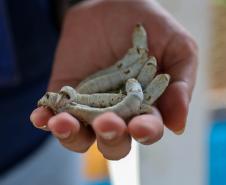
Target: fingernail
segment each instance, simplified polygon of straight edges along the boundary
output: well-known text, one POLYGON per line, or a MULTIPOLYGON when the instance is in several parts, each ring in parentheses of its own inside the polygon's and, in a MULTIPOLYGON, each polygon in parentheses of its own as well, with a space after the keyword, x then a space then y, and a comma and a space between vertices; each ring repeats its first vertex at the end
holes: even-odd
POLYGON ((117 134, 115 131, 110 131, 108 132, 103 132, 99 133, 102 138, 107 140, 111 140, 115 138, 117 134))
POLYGON ((50 131, 49 130, 47 125, 39 126, 38 128, 38 126, 34 124, 36 128, 41 129, 46 131, 50 131))
POLYGON ((61 139, 65 139, 69 137, 71 133, 71 131, 66 131, 68 132, 60 133, 53 133, 55 136, 61 139))
POLYGON ((49 131, 49 129, 47 125, 38 126, 34 123, 32 122, 34 126, 35 127, 42 130, 47 131, 49 131))
POLYGON ((30 116, 30 120, 33 124, 36 128, 37 127, 35 123, 35 118, 33 117, 35 117, 33 113, 34 112, 34 110, 30 116))
POLYGON ((144 143, 148 141, 148 140, 151 138, 147 136, 142 138, 137 138, 136 140, 140 143, 144 143))
POLYGON ((183 129, 182 129, 178 131, 175 131, 173 132, 177 135, 182 135, 184 133, 185 129, 184 127, 183 129))

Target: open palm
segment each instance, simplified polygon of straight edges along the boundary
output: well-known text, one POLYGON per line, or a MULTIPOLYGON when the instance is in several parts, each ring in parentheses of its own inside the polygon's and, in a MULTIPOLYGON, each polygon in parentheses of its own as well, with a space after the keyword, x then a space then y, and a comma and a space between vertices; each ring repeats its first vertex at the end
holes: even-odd
POLYGON ((137 23, 142 23, 145 27, 148 33, 150 54, 156 56, 158 60, 159 72, 163 73, 167 73, 171 75, 171 82, 167 90, 157 103, 153 114, 148 114, 135 117, 127 124, 119 117, 112 113, 106 113, 97 117, 92 124, 92 129, 83 126, 77 119, 66 113, 61 113, 57 115, 53 116, 51 112, 43 108, 38 108, 32 113, 31 118, 36 127, 42 128, 46 124, 49 130, 59 139, 64 146, 71 150, 79 152, 83 152, 87 150, 96 138, 99 149, 107 159, 119 159, 127 155, 130 149, 131 135, 139 142, 143 144, 152 144, 161 138, 164 128, 164 124, 170 129, 177 133, 182 132, 185 126, 188 109, 196 74, 197 52, 196 45, 187 32, 163 9, 153 1, 117 1, 91 0, 73 7, 66 14, 61 37, 55 57, 55 61, 51 78, 49 85, 49 90, 56 91, 65 85, 75 86, 87 76, 114 63, 121 58, 132 45, 131 40, 132 30, 137 23))

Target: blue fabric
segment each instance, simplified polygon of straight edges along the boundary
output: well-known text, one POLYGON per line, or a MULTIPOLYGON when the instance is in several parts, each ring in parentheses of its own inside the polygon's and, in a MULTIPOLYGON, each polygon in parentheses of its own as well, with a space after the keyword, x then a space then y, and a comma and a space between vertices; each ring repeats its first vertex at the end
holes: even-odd
POLYGON ((209 185, 226 185, 226 119, 222 120, 214 120, 212 124, 213 124, 211 131, 210 138, 210 158, 209 167, 210 171, 209 177, 210 177, 209 181, 209 185))
POLYGON ((48 72, 49 72, 52 61, 56 43, 57 33, 53 16, 52 10, 50 5, 51 0, 34 0, 30 1, 24 0, 4 0, 7 4, 8 14, 9 20, 8 25, 10 25, 10 30, 12 41, 13 39, 15 57, 15 61, 14 61, 17 65, 17 69, 19 72, 20 81, 19 86, 23 83, 30 83, 37 79, 48 72))
POLYGON ((44 141, 47 136, 47 133, 34 128, 29 121, 29 115, 36 105, 36 101, 41 97, 44 92, 46 88, 46 80, 48 79, 44 78, 37 82, 33 85, 28 87, 30 88, 28 90, 26 86, 17 89, 16 93, 12 92, 11 94, 9 91, 8 95, 0 96, 0 100, 1 104, 0 109, 0 147, 1 145, 0 154, 0 173, 2 173, 15 164, 23 159, 34 150, 44 141))
POLYGON ((50 0, 34 0, 30 1, 26 0, 0 0, 0 133, 0 175, 1 175, 16 164, 20 162, 41 145, 47 137, 47 134, 34 128, 29 121, 29 116, 32 110, 36 107, 36 103, 46 90, 55 48, 57 43, 58 35, 52 13, 52 8, 50 5, 50 0))
POLYGON ((6 8, 5 1, 1 0, 0 1, 0 86, 6 85, 16 80, 16 70, 13 45, 12 42, 11 34, 8 23, 7 11, 6 8))

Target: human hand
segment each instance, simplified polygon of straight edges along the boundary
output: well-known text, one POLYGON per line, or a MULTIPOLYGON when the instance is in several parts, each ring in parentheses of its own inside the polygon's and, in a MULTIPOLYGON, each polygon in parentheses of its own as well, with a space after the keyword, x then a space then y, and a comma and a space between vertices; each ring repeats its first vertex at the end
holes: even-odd
POLYGON ((156 107, 152 114, 140 115, 135 117, 127 124, 119 117, 112 113, 106 113, 99 116, 92 122, 92 129, 81 124, 77 119, 66 113, 61 113, 57 115, 53 115, 49 110, 42 108, 38 108, 32 113, 31 118, 36 127, 41 128, 47 127, 60 141, 66 148, 78 152, 85 152, 92 144, 96 137, 98 148, 107 159, 117 160, 125 156, 129 153, 131 145, 131 136, 139 142, 143 144, 151 144, 159 140, 163 136, 164 125, 176 133, 183 131, 185 124, 196 75, 197 59, 197 48, 191 36, 163 9, 153 1, 149 0, 130 1, 98 0, 91 0, 73 7, 67 13, 65 19, 62 33, 56 54, 53 70, 49 85, 49 91, 56 91, 65 85, 75 86, 87 76, 114 63, 123 56, 127 49, 131 47, 131 37, 132 31, 136 23, 142 23, 146 29, 149 37, 149 44, 150 54, 157 57, 159 68, 159 72, 171 74, 171 82, 166 91, 157 102, 156 107))

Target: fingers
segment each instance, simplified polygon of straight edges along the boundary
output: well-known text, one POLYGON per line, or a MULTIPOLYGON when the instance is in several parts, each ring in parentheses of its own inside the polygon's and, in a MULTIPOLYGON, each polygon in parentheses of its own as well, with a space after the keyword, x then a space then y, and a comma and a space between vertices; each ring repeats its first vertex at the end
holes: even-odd
POLYGON ((48 122, 48 127, 53 134, 55 136, 58 138, 62 145, 70 150, 81 153, 86 152, 88 149, 93 143, 95 139, 95 137, 91 129, 87 128, 82 124, 78 123, 80 122, 68 113, 61 113, 57 115, 52 117, 48 122))
POLYGON ((164 124, 176 134, 182 134, 184 130, 186 122, 189 106, 190 99, 188 94, 187 85, 185 82, 175 82, 170 85, 167 90, 164 94, 160 99, 158 103, 158 106, 162 114, 164 120, 164 124), (169 98, 169 97, 173 97, 174 98, 169 98))
POLYGON ((98 149, 101 151, 104 157, 110 160, 118 160, 126 156, 129 152, 131 148, 131 139, 127 132, 127 127, 125 122, 119 117, 116 114, 112 113, 105 113, 99 116, 93 121, 92 126, 96 134, 97 142, 98 149))
MULTIPOLYGON (((127 131, 139 142, 143 144, 151 144, 157 141, 162 137, 163 131, 163 124, 160 116, 156 110, 153 115, 144 115, 138 116, 132 119, 129 124, 128 129, 125 122, 119 117, 113 113, 105 113, 99 116, 93 121, 92 126, 96 136, 98 148, 105 158, 112 160, 118 160, 126 156, 130 152, 131 146, 131 138, 127 131)), ((38 108, 33 112, 31 116, 32 120, 35 124, 40 126, 47 125, 49 130, 57 138, 58 138, 62 145, 70 150, 77 152, 85 152, 93 143, 95 139, 95 136, 93 132, 89 127, 85 127, 84 125, 79 123, 77 119, 67 113, 60 113, 54 116, 52 114, 48 109, 42 108, 38 108)))
POLYGON ((31 121, 35 127, 40 129, 48 131, 47 124, 49 120, 53 115, 52 111, 49 109, 42 107, 40 107, 36 109, 31 113, 30 118, 31 121))
POLYGON ((197 65, 197 47, 195 43, 192 38, 185 33, 179 33, 174 36, 168 46, 165 52, 165 56, 163 60, 162 70, 167 73, 171 75, 171 80, 170 85, 165 92, 158 102, 158 107, 162 113, 165 125, 174 132, 178 134, 182 134, 185 127, 189 107, 189 103, 191 99, 193 89, 195 84, 197 65))
MULTIPOLYGON (((47 125, 48 128, 56 138, 58 138, 62 145, 70 150, 77 152, 85 152, 91 146, 95 139, 95 136, 92 130, 79 123, 78 120, 73 117, 67 113, 60 113, 55 116, 49 110, 45 108, 38 108, 32 113, 31 118, 32 122, 35 123, 36 127, 42 129, 43 125, 47 125)), ((94 121, 92 125, 96 135, 98 147, 100 151, 101 151, 105 158, 112 160, 118 160, 124 157, 129 153, 131 146, 131 139, 127 132, 127 127, 125 123, 121 118, 116 115, 112 113, 106 113, 97 117, 94 121)))
POLYGON ((67 113, 60 113, 53 117, 53 113, 48 109, 41 107, 33 111, 31 115, 31 120, 35 127, 39 128, 39 129, 51 131, 54 136, 60 141, 62 145, 70 150, 77 152, 82 153, 88 150, 89 147, 91 146, 95 139, 95 136, 93 132, 90 128, 86 127, 82 124, 79 123, 77 119, 74 118, 74 117, 67 113))
POLYGON ((140 143, 145 145, 149 145, 152 144, 160 139, 163 135, 164 127, 162 119, 160 115, 157 111, 156 108, 154 111, 153 109, 153 114, 147 114, 134 117, 129 123, 128 128, 129 132, 133 138, 139 142, 140 143))

